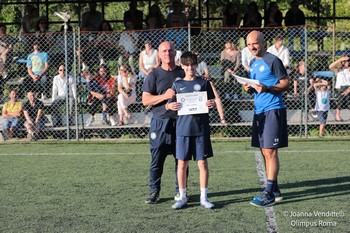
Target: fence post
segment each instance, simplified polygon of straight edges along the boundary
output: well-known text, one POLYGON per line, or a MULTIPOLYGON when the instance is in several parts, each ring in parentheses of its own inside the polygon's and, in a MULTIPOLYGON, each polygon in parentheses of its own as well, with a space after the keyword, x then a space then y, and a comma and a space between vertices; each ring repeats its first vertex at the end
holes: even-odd
POLYGON ((188 51, 191 51, 191 36, 190 31, 191 33, 191 27, 190 29, 191 25, 189 21, 188 23, 188 51))
MULTIPOLYGON (((308 54, 307 47, 308 49, 307 40, 307 27, 305 24, 303 31, 304 29, 304 47, 305 63, 305 67, 306 67, 305 71, 305 75, 304 90, 307 90, 308 80, 307 82, 308 72, 308 63, 307 65, 308 58, 308 54)), ((304 135, 306 139, 308 136, 308 98, 309 94, 310 93, 306 92, 305 97, 305 103, 304 101, 305 107, 304 109, 305 113, 305 120, 304 135)))

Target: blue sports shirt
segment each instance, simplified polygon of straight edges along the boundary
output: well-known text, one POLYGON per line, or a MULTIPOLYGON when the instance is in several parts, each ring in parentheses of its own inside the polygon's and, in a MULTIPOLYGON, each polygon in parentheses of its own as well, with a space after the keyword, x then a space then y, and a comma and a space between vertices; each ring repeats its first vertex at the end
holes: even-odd
MULTIPOLYGON (((278 57, 270 53, 266 53, 266 55, 260 59, 253 59, 250 64, 250 78, 258 81, 262 84, 269 87, 278 84, 280 79, 285 78, 287 74, 286 70, 281 61, 278 57)), ((255 108, 254 109, 255 114, 266 112, 274 109, 278 109, 285 108, 284 102, 282 97, 282 93, 271 93, 265 92, 259 93, 255 92, 254 97, 255 108)))
MULTIPOLYGON (((180 66, 171 71, 164 70, 162 67, 158 67, 149 74, 145 80, 141 91, 149 93, 153 95, 160 95, 166 93, 167 89, 171 88, 176 78, 183 78, 185 75, 183 70, 180 66)), ((165 105, 168 101, 164 101, 152 107, 153 117, 164 119, 169 118, 176 119, 176 112, 169 110, 168 111, 165 109, 165 105)))
MULTIPOLYGON (((178 116, 176 122, 176 136, 200 136, 209 135, 210 133, 209 118, 209 114, 202 114, 184 115, 178 116)), ((192 80, 187 80, 179 79, 174 82, 172 89, 177 93, 189 93, 197 91, 206 91, 208 100, 215 98, 212 88, 209 81, 205 80, 200 77, 196 77, 196 79, 192 80)), ((177 100, 173 99, 168 102, 174 102, 177 100)))

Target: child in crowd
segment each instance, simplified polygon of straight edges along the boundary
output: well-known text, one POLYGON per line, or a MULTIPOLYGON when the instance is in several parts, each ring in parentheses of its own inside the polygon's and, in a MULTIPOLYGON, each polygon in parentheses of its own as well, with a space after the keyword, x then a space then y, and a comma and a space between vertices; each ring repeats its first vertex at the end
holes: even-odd
MULTIPOLYGON (((186 186, 187 176, 187 169, 189 160, 193 159, 198 161, 198 165, 200 172, 200 206, 207 208, 213 208, 215 205, 208 201, 207 196, 207 190, 209 173, 207 159, 213 156, 210 138, 209 113, 194 113, 187 115, 178 115, 176 123, 176 159, 178 159, 178 169, 177 173, 179 186, 180 198, 172 207, 174 209, 179 209, 183 207, 187 204, 186 186)), ((178 78, 173 84, 172 88, 176 94, 183 93, 201 92, 205 91, 207 95, 206 107, 211 108, 215 107, 215 97, 210 82, 201 78, 196 76, 197 60, 197 56, 191 52, 185 52, 181 57, 181 66, 186 74, 184 79, 178 78)), ((181 104, 173 98, 165 106, 166 110, 171 110, 176 111, 181 108, 181 104)))
POLYGON ((317 78, 313 86, 314 86, 316 98, 315 111, 317 112, 317 116, 320 122, 319 131, 319 137, 324 137, 325 132, 325 128, 328 115, 328 112, 330 108, 330 104, 329 102, 331 93, 329 89, 329 85, 328 81, 325 80, 320 78, 317 78))

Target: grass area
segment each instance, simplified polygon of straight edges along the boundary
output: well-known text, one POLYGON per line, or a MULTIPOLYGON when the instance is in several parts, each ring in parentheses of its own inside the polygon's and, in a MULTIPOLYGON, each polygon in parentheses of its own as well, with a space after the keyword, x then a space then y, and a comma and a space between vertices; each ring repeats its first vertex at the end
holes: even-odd
MULTIPOLYGON (((209 198, 216 205, 216 209, 208 210, 199 207, 199 180, 198 169, 194 161, 190 163, 189 191, 192 201, 186 209, 175 211, 171 209, 174 195, 174 159, 168 156, 162 181, 161 203, 153 205, 144 204, 144 200, 148 194, 148 183, 150 156, 148 143, 40 143, 2 144, 0 155, 0 232, 266 232, 265 214, 264 210, 249 205, 249 199, 258 193, 259 188, 254 155, 255 149, 251 148, 249 142, 243 141, 213 143, 215 156, 209 160, 210 177, 209 184, 209 198)), ((281 167, 279 181, 285 200, 274 207, 279 232, 348 232, 349 228, 350 179, 348 146, 349 140, 325 141, 307 141, 298 140, 290 142, 290 147, 280 151, 280 159, 281 167), (326 215, 328 212, 339 212, 341 216, 336 217, 326 216, 314 216, 319 212, 326 215), (306 227, 306 222, 312 225, 318 225, 306 227), (323 226, 331 224, 337 226, 323 226)))

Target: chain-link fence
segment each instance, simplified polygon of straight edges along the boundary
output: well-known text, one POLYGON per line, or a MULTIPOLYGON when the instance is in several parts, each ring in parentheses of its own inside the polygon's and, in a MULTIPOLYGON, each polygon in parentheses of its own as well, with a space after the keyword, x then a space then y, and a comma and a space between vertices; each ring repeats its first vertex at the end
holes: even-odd
MULTIPOLYGON (((79 31, 63 33, 53 33, 22 35, 18 36, 10 35, 0 37, 1 69, 2 138, 7 139, 13 137, 20 138, 53 139, 116 138, 146 138, 152 113, 151 109, 142 107, 141 98, 141 89, 143 81, 154 66, 159 65, 159 60, 151 47, 156 50, 161 41, 170 40, 176 44, 177 60, 182 51, 190 50, 198 53, 201 64, 199 72, 210 76, 221 98, 225 116, 221 116, 216 109, 210 112, 213 137, 250 137, 250 128, 253 115, 253 95, 246 93, 231 74, 248 77, 248 66, 251 56, 245 45, 245 38, 251 29, 225 29, 189 28, 191 29, 170 29, 146 31, 120 32, 95 32, 79 31), (35 98, 41 102, 32 101, 31 90, 35 98), (13 96, 11 90, 16 90, 17 98, 13 96), (222 121, 224 117, 228 124, 222 121), (13 104, 17 101, 22 104, 13 104)), ((349 135, 349 99, 345 94, 344 86, 350 86, 350 77, 347 69, 348 63, 340 62, 334 66, 335 73, 329 69, 329 65, 343 55, 349 54, 349 33, 341 31, 334 31, 330 28, 295 27, 285 28, 262 29, 270 52, 279 54, 288 71, 290 79, 290 89, 284 95, 288 115, 289 135, 299 137, 318 135, 320 122, 315 111, 316 99, 314 84, 325 79, 328 83, 330 108, 327 119, 326 136, 340 136, 349 135), (340 75, 345 75, 343 87, 335 85, 340 75), (282 43, 284 47, 276 49, 277 45, 282 43)))

